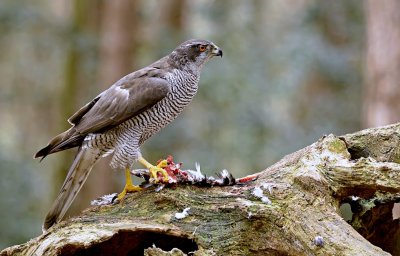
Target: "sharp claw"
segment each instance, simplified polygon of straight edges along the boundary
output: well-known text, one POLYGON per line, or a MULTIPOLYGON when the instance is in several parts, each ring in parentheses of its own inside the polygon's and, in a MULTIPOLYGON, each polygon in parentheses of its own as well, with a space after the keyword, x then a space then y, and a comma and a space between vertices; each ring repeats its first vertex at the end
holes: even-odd
POLYGON ((168 162, 167 160, 163 160, 161 161, 155 166, 151 164, 146 160, 143 158, 141 157, 137 160, 147 168, 148 168, 150 176, 150 179, 152 179, 155 181, 151 183, 160 183, 158 178, 158 174, 160 171, 163 176, 162 182, 165 183, 167 183, 169 179, 169 176, 167 172, 164 168, 168 167, 168 162))
MULTIPOLYGON (((117 198, 119 202, 120 201, 124 198, 127 193, 131 193, 135 192, 140 191, 143 189, 138 186, 132 185, 127 185, 123 188, 125 189, 119 194, 118 194, 117 198)), ((113 200, 115 200, 114 198, 113 200)))
POLYGON ((155 183, 158 183, 159 181, 158 176, 158 172, 160 172, 163 176, 163 180, 164 182, 168 182, 169 177, 167 172, 161 167, 165 167, 167 166, 167 162, 166 160, 162 160, 157 166, 150 167, 149 169, 151 176, 155 181, 155 183))
MULTIPOLYGON (((116 198, 116 200, 120 201, 125 197, 126 193, 126 191, 124 190, 119 194, 118 195, 116 198)), ((114 198, 113 201, 115 200, 114 198)))
POLYGON ((168 164, 167 160, 164 160, 160 161, 157 165, 158 168, 164 168, 168 166, 168 164))

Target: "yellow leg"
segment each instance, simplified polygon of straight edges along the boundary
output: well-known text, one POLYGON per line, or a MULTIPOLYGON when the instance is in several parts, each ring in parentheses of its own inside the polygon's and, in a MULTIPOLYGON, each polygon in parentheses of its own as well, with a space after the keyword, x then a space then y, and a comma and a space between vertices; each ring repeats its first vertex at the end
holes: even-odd
POLYGON ((157 166, 155 166, 151 164, 146 160, 142 157, 141 157, 137 160, 148 169, 149 169, 150 174, 150 178, 153 178, 157 184, 158 180, 157 173, 160 172, 161 172, 164 178, 164 182, 167 182, 168 180, 168 173, 162 168, 165 167, 168 165, 166 160, 162 160, 157 166))
POLYGON ((130 170, 131 169, 127 168, 125 170, 126 183, 123 191, 118 195, 117 199, 120 201, 123 199, 126 194, 126 193, 130 193, 139 191, 143 188, 141 188, 138 186, 133 185, 131 177, 130 170))

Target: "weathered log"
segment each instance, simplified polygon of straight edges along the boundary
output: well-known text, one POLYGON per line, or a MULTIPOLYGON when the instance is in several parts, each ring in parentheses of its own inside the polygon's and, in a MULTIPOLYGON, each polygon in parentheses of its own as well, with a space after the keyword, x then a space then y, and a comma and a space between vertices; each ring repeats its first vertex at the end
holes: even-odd
POLYGON ((52 228, 48 232, 21 245, 13 246, 2 251, 0 255, 143 255, 184 255, 193 253, 199 255, 382 255, 396 254, 395 244, 399 231, 399 221, 392 218, 392 205, 400 200, 400 123, 389 126, 371 129, 343 136, 328 135, 309 146, 285 157, 277 163, 261 172, 257 180, 248 184, 213 188, 188 185, 180 185, 173 188, 165 188, 159 192, 149 189, 129 195, 124 201, 116 205, 91 207, 80 215, 62 222, 52 228), (354 214, 348 223, 341 215, 340 206, 345 203, 349 203, 354 214), (186 217, 178 218, 174 215, 186 208, 190 208, 186 217))

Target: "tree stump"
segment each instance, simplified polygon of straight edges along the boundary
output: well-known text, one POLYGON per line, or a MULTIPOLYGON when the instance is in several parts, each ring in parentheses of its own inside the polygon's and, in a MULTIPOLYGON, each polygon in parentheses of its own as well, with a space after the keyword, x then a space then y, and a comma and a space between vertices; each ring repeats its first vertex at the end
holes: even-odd
POLYGON ((289 155, 260 173, 256 181, 241 185, 222 187, 203 187, 188 185, 180 185, 157 192, 151 189, 128 195, 124 201, 114 205, 91 207, 80 215, 62 222, 51 228, 48 232, 21 245, 13 246, 2 251, 0 255, 185 255, 368 255, 383 255, 398 254, 396 247, 399 230, 399 219, 393 220, 392 207, 400 199, 400 124, 364 130, 356 133, 342 136, 328 135, 309 146, 289 155), (352 209, 352 218, 347 221, 342 217, 340 207, 347 203, 352 209), (179 215, 185 208, 188 213, 179 215))

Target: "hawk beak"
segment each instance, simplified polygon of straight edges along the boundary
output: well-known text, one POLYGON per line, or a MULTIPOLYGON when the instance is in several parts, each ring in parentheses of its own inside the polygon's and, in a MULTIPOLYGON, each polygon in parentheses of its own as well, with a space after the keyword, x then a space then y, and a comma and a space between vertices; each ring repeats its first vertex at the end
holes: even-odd
POLYGON ((222 59, 223 54, 222 50, 219 48, 215 46, 214 47, 211 53, 215 56, 220 56, 222 59))

